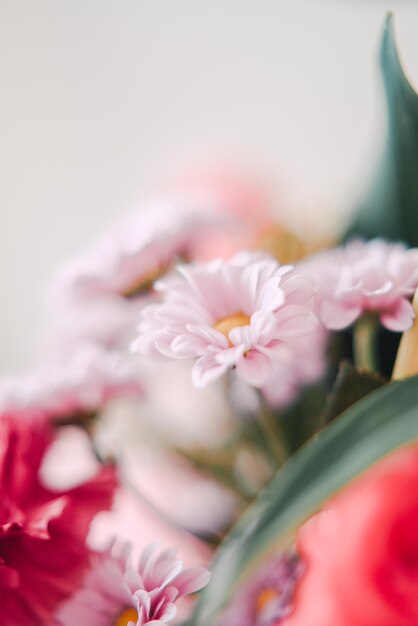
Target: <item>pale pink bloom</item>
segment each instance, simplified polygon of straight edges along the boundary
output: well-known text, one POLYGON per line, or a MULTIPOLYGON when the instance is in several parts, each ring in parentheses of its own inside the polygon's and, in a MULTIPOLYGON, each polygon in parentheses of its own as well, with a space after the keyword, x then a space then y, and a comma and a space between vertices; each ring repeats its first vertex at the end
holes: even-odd
POLYGON ((117 554, 110 552, 95 557, 90 571, 85 578, 83 587, 57 612, 58 623, 62 626, 124 626, 165 626, 175 617, 177 610, 175 603, 181 598, 202 588, 209 580, 209 572, 204 568, 195 568, 183 569, 183 563, 175 557, 176 550, 171 548, 159 553, 157 544, 151 544, 144 551, 137 566, 132 566, 129 562, 129 549, 125 548, 117 554))
POLYGON ((338 330, 348 327, 364 313, 372 313, 378 316, 383 326, 392 331, 403 331, 410 327, 414 318, 414 313, 410 300, 418 284, 418 249, 407 249, 401 244, 391 244, 378 239, 367 242, 356 239, 345 246, 316 254, 299 264, 300 271, 313 277, 318 287, 319 313, 322 321, 329 329, 338 330))
POLYGON ((190 256, 190 249, 200 230, 208 231, 219 218, 193 213, 173 202, 157 199, 149 202, 115 224, 91 247, 64 265, 55 276, 49 294, 50 317, 46 339, 49 346, 67 349, 74 341, 81 337, 98 341, 108 346, 119 345, 125 341, 138 316, 138 312, 149 299, 155 280, 169 271, 178 260, 190 256))
POLYGON ((294 591, 298 580, 303 570, 303 565, 295 554, 286 553, 273 556, 267 562, 263 564, 251 575, 250 580, 242 585, 234 595, 229 606, 215 626, 279 626, 292 610, 294 591))
POLYGON ((57 280, 62 281, 61 288, 89 297, 94 297, 100 294, 116 294, 127 297, 146 291, 153 279, 168 268, 186 253, 190 239, 198 228, 204 226, 196 215, 190 215, 175 204, 162 200, 153 200, 132 214, 126 216, 107 231, 97 243, 63 267, 57 280))
POLYGON ((98 411, 114 398, 128 395, 141 396, 142 392, 139 380, 135 361, 116 352, 107 351, 98 345, 84 344, 68 361, 49 364, 25 376, 0 379, 0 410, 13 410, 21 412, 36 410, 50 418, 58 420, 67 419, 82 414, 90 414, 98 411))
POLYGON ((165 297, 162 303, 148 306, 142 313, 142 320, 139 326, 139 336, 133 347, 148 356, 181 359, 197 358, 192 371, 192 380, 197 387, 203 386, 221 376, 232 367, 236 368, 237 373, 252 386, 261 387, 270 379, 277 361, 291 365, 294 357, 290 342, 296 337, 305 337, 317 327, 317 319, 313 311, 315 295, 313 284, 310 279, 294 272, 290 266, 281 266, 272 258, 266 255, 243 253, 226 262, 215 260, 206 264, 179 267, 178 274, 165 282, 160 282, 155 286, 165 297))

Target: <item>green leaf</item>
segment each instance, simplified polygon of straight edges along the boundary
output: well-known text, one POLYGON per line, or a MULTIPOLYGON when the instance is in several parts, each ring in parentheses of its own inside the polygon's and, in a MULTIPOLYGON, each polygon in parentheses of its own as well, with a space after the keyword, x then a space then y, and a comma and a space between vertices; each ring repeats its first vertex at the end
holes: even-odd
POLYGON ((196 626, 204 626, 215 623, 215 618, 220 609, 225 605, 239 578, 253 568, 264 555, 286 543, 300 524, 317 511, 323 502, 363 471, 396 448, 418 440, 418 376, 404 381, 388 384, 373 392, 341 415, 297 452, 280 471, 236 526, 222 545, 214 565, 212 581, 204 591, 198 607, 195 622, 196 626))
POLYGON ((380 50, 380 58, 387 112, 387 133, 385 151, 368 192, 359 205, 357 215, 346 236, 360 235, 369 238, 380 236, 393 240, 402 240, 413 246, 418 246, 418 95, 414 90, 406 77, 401 64, 394 36, 393 17, 390 13, 386 19, 380 50))
POLYGON ((323 416, 324 422, 330 422, 356 402, 388 382, 384 377, 377 373, 366 370, 360 371, 354 368, 349 361, 343 361, 340 364, 336 381, 327 401, 323 416))
POLYGON ((286 451, 288 456, 291 455, 324 425, 323 410, 326 399, 326 385, 324 379, 317 383, 307 386, 299 391, 297 398, 290 404, 279 409, 271 408, 272 415, 274 420, 277 424, 277 435, 286 451))

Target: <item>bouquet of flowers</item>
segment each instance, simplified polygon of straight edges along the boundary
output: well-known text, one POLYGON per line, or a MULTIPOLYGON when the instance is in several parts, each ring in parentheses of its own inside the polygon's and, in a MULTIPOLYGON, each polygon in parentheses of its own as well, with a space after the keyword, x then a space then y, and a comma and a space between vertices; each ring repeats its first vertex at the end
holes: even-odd
POLYGON ((404 74, 395 45, 391 15, 382 34, 381 61, 387 105, 388 130, 385 153, 374 180, 340 242, 289 231, 270 208, 266 195, 247 181, 221 172, 193 178, 153 198, 109 230, 99 242, 60 269, 50 288, 41 359, 30 374, 0 380, 0 625, 5 626, 252 626, 416 626, 418 622, 418 382, 418 295, 418 125, 418 97, 404 74))

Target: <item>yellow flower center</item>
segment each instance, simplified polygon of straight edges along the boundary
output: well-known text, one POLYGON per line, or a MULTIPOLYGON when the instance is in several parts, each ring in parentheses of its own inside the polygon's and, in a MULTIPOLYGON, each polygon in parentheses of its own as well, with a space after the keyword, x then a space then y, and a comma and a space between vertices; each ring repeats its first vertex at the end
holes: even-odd
MULTIPOLYGON (((221 333, 228 339, 229 332, 236 327, 245 326, 250 324, 250 317, 240 312, 221 319, 216 322, 213 328, 221 333)), ((230 347, 232 344, 230 340, 229 340, 230 347)))
POLYGON ((276 590, 268 588, 262 591, 258 596, 256 602, 256 612, 259 613, 269 604, 273 601, 279 598, 279 594, 276 590))
POLYGON ((114 626, 126 626, 131 622, 132 622, 136 623, 138 619, 138 615, 137 611, 133 608, 127 608, 118 616, 114 624, 114 626))

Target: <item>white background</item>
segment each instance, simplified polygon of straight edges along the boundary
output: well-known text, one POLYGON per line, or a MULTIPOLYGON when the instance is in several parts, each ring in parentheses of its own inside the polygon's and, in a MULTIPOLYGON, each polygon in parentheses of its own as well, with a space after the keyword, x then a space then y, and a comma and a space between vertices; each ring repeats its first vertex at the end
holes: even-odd
POLYGON ((418 83, 418 1, 333 0, 0 0, 0 285, 1 291, 0 374, 25 369, 34 355, 41 325, 45 286, 55 266, 94 238, 112 218, 131 206, 169 173, 195 162, 239 154, 281 184, 299 192, 319 220, 327 221, 330 214, 340 214, 359 192, 359 183, 382 139, 375 52, 386 9, 395 10, 398 41, 410 76, 418 83))

